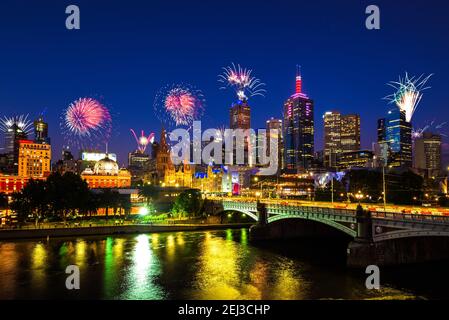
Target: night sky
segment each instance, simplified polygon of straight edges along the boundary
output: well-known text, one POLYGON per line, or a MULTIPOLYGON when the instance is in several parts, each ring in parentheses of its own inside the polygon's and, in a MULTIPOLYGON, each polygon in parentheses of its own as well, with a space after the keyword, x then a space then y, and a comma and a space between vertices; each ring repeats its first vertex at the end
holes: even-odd
POLYGON ((263 127, 268 118, 281 116, 283 102, 294 92, 295 64, 302 65, 303 89, 315 102, 316 150, 322 148, 322 113, 336 109, 344 113, 360 113, 362 123, 362 146, 369 149, 376 138, 376 121, 390 108, 383 97, 392 92, 385 82, 396 79, 407 71, 413 75, 435 73, 430 82, 432 88, 426 92, 413 121, 416 127, 432 120, 449 121, 449 2, 445 0, 333 1, 329 0, 225 1, 135 1, 57 1, 1 0, 0 8, 0 115, 27 113, 33 118, 45 108, 56 159, 60 154, 62 143, 59 126, 61 111, 79 97, 88 96, 98 98, 115 113, 114 136, 109 145, 109 151, 118 153, 121 165, 126 162, 126 153, 136 148, 129 129, 153 131, 159 135, 160 123, 154 116, 153 103, 157 90, 166 84, 182 82, 191 84, 202 90, 207 102, 203 126, 215 127, 229 124, 229 106, 235 99, 234 92, 219 90, 217 79, 222 67, 234 62, 253 69, 255 75, 266 83, 267 96, 251 98, 253 128, 263 127), (365 28, 365 8, 370 4, 379 5, 381 12, 381 31, 370 31, 365 28), (79 5, 81 13, 81 30, 66 30, 65 25, 65 7, 70 4, 79 5))

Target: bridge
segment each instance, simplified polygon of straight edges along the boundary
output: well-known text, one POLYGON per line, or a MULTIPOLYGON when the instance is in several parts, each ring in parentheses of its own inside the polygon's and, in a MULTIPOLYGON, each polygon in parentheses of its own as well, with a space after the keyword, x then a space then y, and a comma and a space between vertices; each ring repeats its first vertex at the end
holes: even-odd
MULTIPOLYGON (((429 236, 442 236, 449 237, 449 217, 445 216, 414 214, 383 212, 369 212, 372 222, 372 235, 375 242, 406 237, 429 236)), ((310 220, 325 224, 347 234, 354 238, 361 235, 357 235, 357 211, 354 209, 341 209, 293 204, 281 204, 271 200, 265 203, 267 211, 267 223, 269 224, 280 220, 289 219, 299 219, 310 220)), ((221 202, 223 211, 236 211, 247 215, 256 221, 259 221, 257 206, 257 201, 251 201, 246 202, 242 201, 224 200, 221 202)))
MULTIPOLYGON (((449 216, 429 214, 416 214, 397 212, 371 212, 364 208, 353 209, 349 208, 344 209, 315 205, 305 204, 295 201, 289 202, 278 200, 265 200, 257 201, 240 199, 225 198, 213 200, 215 214, 219 211, 234 211, 243 213, 259 223, 252 228, 250 234, 254 238, 271 239, 275 222, 292 219, 299 219, 305 221, 311 221, 328 226, 345 234, 354 240, 348 247, 348 254, 354 256, 365 255, 361 260, 370 260, 370 255, 382 257, 389 254, 391 250, 414 250, 403 257, 403 252, 395 252, 405 262, 420 262, 420 253, 416 252, 418 247, 449 252, 449 216), (413 257, 407 260, 407 256, 413 257)), ((380 259, 396 261, 397 257, 384 257, 380 259)), ((377 261, 377 264, 396 264, 387 262, 377 261)), ((359 264, 360 257, 355 260, 354 266, 359 264)), ((427 257, 429 253, 421 253, 427 257)), ((437 254, 439 259, 441 254, 437 254)))

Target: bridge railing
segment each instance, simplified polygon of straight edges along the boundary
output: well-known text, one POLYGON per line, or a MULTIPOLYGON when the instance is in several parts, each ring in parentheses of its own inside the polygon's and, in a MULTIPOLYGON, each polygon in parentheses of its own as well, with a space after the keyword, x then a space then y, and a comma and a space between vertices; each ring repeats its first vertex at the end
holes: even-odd
MULTIPOLYGON (((357 210, 323 207, 305 206, 297 203, 285 204, 276 204, 271 202, 266 203, 268 211, 273 214, 292 213, 296 212, 304 214, 321 214, 345 216, 355 216, 357 210)), ((418 214, 403 213, 399 212, 395 213, 389 212, 371 211, 370 213, 373 218, 397 220, 407 221, 426 222, 449 224, 449 216, 442 216, 418 214)), ((226 201, 226 208, 244 209, 250 211, 256 210, 256 203, 254 202, 226 201)))
POLYGON ((270 204, 267 209, 273 213, 289 212, 294 211, 299 211, 303 213, 320 214, 337 215, 354 216, 356 211, 352 210, 344 209, 339 209, 324 207, 320 207, 304 206, 292 204, 293 205, 282 205, 270 204))
POLYGON ((436 223, 449 224, 449 217, 445 216, 426 215, 420 214, 397 213, 381 212, 371 212, 371 216, 374 218, 384 219, 401 220, 406 220, 420 222, 426 222, 424 221, 432 222, 436 223))

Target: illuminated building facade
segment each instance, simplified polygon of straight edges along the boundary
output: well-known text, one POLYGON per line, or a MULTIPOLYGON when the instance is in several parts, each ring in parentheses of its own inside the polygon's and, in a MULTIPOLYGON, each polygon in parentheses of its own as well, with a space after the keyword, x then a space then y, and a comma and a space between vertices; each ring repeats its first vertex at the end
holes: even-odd
POLYGON ((338 166, 339 170, 344 170, 354 168, 370 168, 374 166, 373 163, 374 153, 369 150, 360 150, 356 151, 345 151, 338 154, 338 166))
POLYGON ((175 187, 187 187, 191 188, 193 181, 194 165, 185 162, 179 165, 174 165, 171 159, 169 146, 166 141, 166 134, 165 129, 162 129, 160 139, 160 143, 155 145, 156 147, 153 154, 155 154, 155 172, 151 173, 153 184, 157 185, 175 187))
POLYGON ((19 140, 27 140, 28 136, 26 132, 22 130, 22 129, 17 123, 13 123, 8 129, 5 133, 5 148, 7 160, 7 172, 11 174, 18 174, 19 154, 19 140))
MULTIPOLYGON (((244 130, 245 135, 244 146, 244 155, 243 162, 244 160, 244 165, 251 166, 254 164, 250 163, 249 156, 248 157, 250 150, 249 140, 249 130, 251 127, 251 118, 250 113, 251 109, 246 99, 240 100, 232 105, 230 109, 230 129, 234 130, 239 129, 244 130)), ((234 138, 233 163, 236 164, 236 148, 237 140, 234 138)))
POLYGON ((81 150, 80 155, 78 162, 78 167, 79 173, 83 172, 85 169, 89 168, 93 168, 97 162, 103 159, 107 156, 110 159, 117 162, 117 158, 116 154, 112 153, 108 153, 97 151, 82 151, 81 150))
POLYGON ((207 167, 207 172, 195 172, 193 182, 193 187, 207 193, 221 193, 223 190, 223 185, 224 171, 222 167, 218 166, 213 166, 211 165, 207 167))
POLYGON ((344 115, 335 111, 330 112, 326 112, 323 117, 324 123, 324 163, 325 167, 330 168, 340 167, 338 161, 338 157, 341 152, 352 152, 360 150, 360 116, 355 114, 349 115, 344 115))
POLYGON ((441 160, 442 146, 442 139, 441 135, 435 134, 428 132, 426 132, 420 137, 414 140, 414 168, 427 177, 434 177, 439 175, 441 171, 442 164, 441 160))
POLYGON ((119 169, 117 162, 111 159, 106 154, 105 158, 104 158, 95 163, 94 169, 87 168, 81 173, 81 178, 86 181, 90 189, 105 188, 129 188, 131 185, 131 175, 128 170, 124 169, 119 169))
POLYGON ((34 128, 35 142, 45 144, 50 144, 50 139, 48 135, 48 123, 44 122, 43 117, 41 116, 36 120, 34 122, 34 128))
POLYGON ((16 175, 9 175, 0 173, 0 193, 11 194, 15 192, 19 192, 28 182, 30 178, 24 177, 20 177, 16 175))
POLYGON ((78 161, 75 160, 71 152, 67 149, 62 151, 62 159, 58 160, 53 167, 54 171, 59 173, 62 175, 68 172, 74 173, 76 174, 79 172, 78 167, 78 161))
POLYGON ((274 138, 277 140, 278 144, 278 172, 280 172, 284 167, 284 149, 283 142, 284 144, 283 137, 283 126, 282 121, 281 119, 277 119, 271 118, 271 119, 266 121, 267 144, 267 151, 270 152, 271 148, 270 142, 271 136, 271 130, 275 130, 276 132, 274 138))
POLYGON ((308 170, 312 166, 314 151, 314 102, 307 95, 302 92, 302 79, 299 70, 296 79, 296 92, 284 103, 284 117, 283 121, 284 133, 284 155, 285 171, 293 173, 308 170))
POLYGON ((230 128, 233 129, 240 129, 247 130, 251 128, 250 113, 251 109, 246 100, 244 101, 239 101, 231 106, 230 111, 230 128))
POLYGON ((341 126, 340 147, 343 152, 356 151, 360 150, 361 145, 360 122, 360 116, 356 114, 349 115, 341 115, 341 126))
POLYGON ((405 112, 398 109, 393 110, 389 111, 387 117, 378 120, 378 143, 381 150, 381 162, 391 167, 412 167, 412 124, 406 121, 406 116, 405 112))
POLYGON ((149 154, 143 153, 139 151, 136 151, 128 154, 128 169, 131 173, 133 182, 146 182, 150 180, 150 161, 151 159, 149 154))
POLYGON ((324 123, 324 161, 324 165, 327 167, 335 167, 337 162, 336 158, 337 154, 341 152, 341 114, 338 112, 333 111, 329 112, 326 112, 323 117, 324 123))
POLYGON ((51 146, 48 144, 36 143, 32 141, 28 140, 20 140, 19 143, 18 173, 18 177, 37 178, 42 178, 46 177, 50 174, 51 170, 51 146))

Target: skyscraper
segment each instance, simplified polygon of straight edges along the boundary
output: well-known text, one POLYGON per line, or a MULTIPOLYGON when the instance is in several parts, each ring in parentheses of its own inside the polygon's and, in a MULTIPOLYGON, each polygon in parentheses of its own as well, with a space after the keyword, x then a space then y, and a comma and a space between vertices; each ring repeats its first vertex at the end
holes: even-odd
POLYGON ((393 167, 412 167, 412 134, 411 136, 412 128, 411 123, 407 122, 405 111, 401 111, 400 109, 394 109, 389 111, 387 117, 378 120, 378 141, 380 148, 382 151, 381 158, 381 162, 385 165, 393 167))
POLYGON ((7 169, 8 173, 14 174, 18 173, 19 149, 20 144, 20 140, 27 140, 28 136, 27 134, 20 125, 16 123, 12 123, 8 128, 5 134, 5 149, 7 156, 7 169))
POLYGON ((333 111, 331 112, 327 112, 323 115, 324 123, 324 151, 323 153, 325 166, 331 168, 339 166, 338 159, 340 154, 346 152, 354 152, 360 150, 360 116, 355 114, 351 115, 343 115, 339 112, 333 111))
POLYGON ((360 123, 360 116, 356 114, 352 114, 350 115, 343 115, 341 118, 341 148, 342 152, 359 151, 361 146, 360 123))
MULTIPOLYGON (((250 147, 256 147, 249 144, 249 139, 250 133, 249 129, 251 128, 250 113, 251 110, 246 99, 240 100, 233 104, 230 109, 230 129, 236 130, 240 129, 244 130, 245 137, 244 142, 244 166, 250 166, 254 165, 250 162, 249 152, 251 152, 250 147)), ((238 141, 234 137, 233 163, 237 165, 237 155, 236 149, 238 141)))
POLYGON ((331 112, 327 112, 323 115, 324 125, 324 165, 327 167, 336 167, 337 158, 337 154, 341 152, 341 113, 333 111, 331 112))
POLYGON ((266 121, 267 143, 267 148, 268 152, 270 152, 271 148, 270 142, 271 136, 271 130, 275 130, 277 132, 275 136, 272 138, 276 138, 276 139, 278 143, 278 166, 279 170, 278 171, 284 168, 284 157, 283 134, 283 128, 282 121, 283 120, 279 119, 272 118, 266 121))
POLYGON ((285 169, 289 172, 307 171, 311 166, 313 160, 314 148, 314 102, 306 94, 302 92, 302 77, 298 68, 296 79, 296 92, 284 103, 284 149, 285 169))
POLYGON ((230 128, 233 129, 241 129, 245 130, 250 129, 250 107, 247 102, 246 100, 242 101, 239 101, 231 106, 230 111, 230 128))
POLYGON ((414 140, 414 168, 427 177, 438 176, 441 170, 441 161, 442 139, 441 135, 435 134, 428 132, 426 132, 420 137, 414 140))

